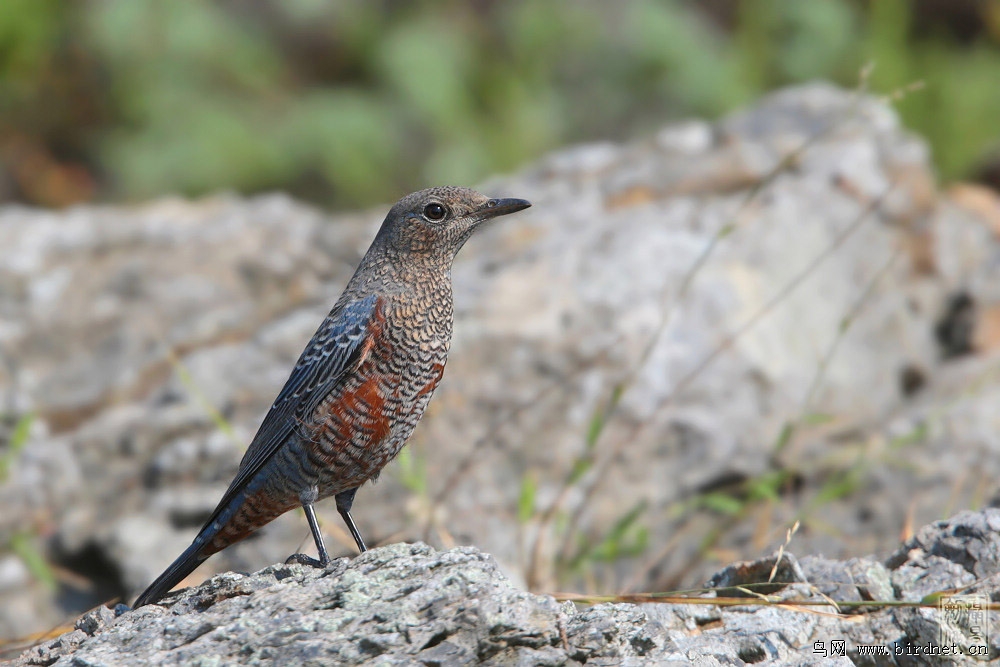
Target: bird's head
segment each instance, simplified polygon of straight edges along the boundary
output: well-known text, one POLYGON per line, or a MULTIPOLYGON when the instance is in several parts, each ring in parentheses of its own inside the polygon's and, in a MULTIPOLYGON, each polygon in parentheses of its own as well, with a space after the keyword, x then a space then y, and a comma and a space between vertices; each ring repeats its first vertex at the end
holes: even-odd
POLYGON ((482 223, 493 218, 522 210, 532 205, 527 200, 508 198, 490 198, 468 188, 449 186, 422 190, 403 197, 391 208, 384 221, 378 235, 380 241, 399 253, 418 255, 432 261, 449 264, 469 237, 482 223))

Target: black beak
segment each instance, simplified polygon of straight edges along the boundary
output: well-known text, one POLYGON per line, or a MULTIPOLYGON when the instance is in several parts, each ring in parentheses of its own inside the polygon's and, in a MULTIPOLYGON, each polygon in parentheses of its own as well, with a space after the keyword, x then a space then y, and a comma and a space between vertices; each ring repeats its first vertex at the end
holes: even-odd
POLYGON ((531 206, 531 203, 523 199, 509 198, 500 198, 498 199, 491 199, 478 211, 482 219, 488 219, 517 212, 525 209, 531 206))

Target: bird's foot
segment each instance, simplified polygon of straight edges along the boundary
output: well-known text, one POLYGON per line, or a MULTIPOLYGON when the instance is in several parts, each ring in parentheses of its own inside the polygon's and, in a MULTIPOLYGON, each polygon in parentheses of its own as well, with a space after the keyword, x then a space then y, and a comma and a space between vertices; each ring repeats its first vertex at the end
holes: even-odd
POLYGON ((321 560, 313 558, 301 553, 297 553, 290 556, 286 559, 285 564, 296 564, 305 565, 317 568, 325 568, 327 564, 321 560))
POLYGON ((126 613, 132 610, 129 606, 123 603, 119 603, 115 605, 113 610, 116 618, 121 616, 126 613))

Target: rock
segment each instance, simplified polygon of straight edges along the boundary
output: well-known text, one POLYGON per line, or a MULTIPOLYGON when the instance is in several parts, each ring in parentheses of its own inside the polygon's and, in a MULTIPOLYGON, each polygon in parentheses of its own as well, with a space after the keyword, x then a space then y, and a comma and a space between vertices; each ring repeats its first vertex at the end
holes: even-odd
MULTIPOLYGON (((835 561, 815 556, 806 556, 802 561, 803 580, 810 582, 826 597, 837 602, 852 602, 894 599, 894 594, 890 573, 884 565, 871 557, 853 558, 846 561, 835 561)), ((865 607, 845 608, 847 614, 853 611, 864 612, 865 607)))
POLYGON ((707 581, 706 586, 715 590, 722 597, 754 597, 758 595, 767 595, 779 590, 792 583, 803 583, 807 580, 797 559, 791 554, 782 554, 773 558, 732 564, 714 575, 707 581))
MULTIPOLYGON (((446 376, 402 460, 358 494, 354 515, 371 544, 424 540, 440 548, 470 543, 494 555, 511 578, 534 590, 660 590, 696 586, 724 564, 773 552, 796 519, 803 523, 788 549, 858 561, 829 571, 847 601, 886 584, 872 561, 948 508, 982 507, 1000 477, 995 407, 1000 398, 991 333, 1000 300, 1000 246, 984 193, 937 192, 926 144, 903 129, 885 102, 820 83, 778 92, 718 122, 688 121, 627 144, 605 142, 562 150, 481 190, 531 199, 535 207, 492 226, 470 242, 455 265, 456 335, 446 376)), ((15 576, 0 589, 0 637, 23 637, 116 596, 129 600, 176 556, 213 508, 297 355, 343 287, 386 210, 327 216, 280 195, 159 201, 132 207, 79 207, 59 212, 0 207, 0 471, 0 552, 17 536, 54 567, 58 590, 15 576), (31 414, 24 445, 8 455, 11 424, 31 414)), ((252 538, 210 559, 186 584, 229 570, 251 571, 296 552, 309 534, 300 513, 288 513, 252 538)), ((334 554, 355 553, 331 502, 317 508, 334 554)))
MULTIPOLYGON (((988 602, 1000 589, 996 579, 1000 557, 1000 509, 976 513, 967 512, 926 527, 885 566, 872 562, 803 559, 802 568, 791 554, 784 554, 798 582, 769 577, 773 558, 720 572, 707 586, 757 583, 784 580, 737 607, 672 604, 602 604, 580 609, 547 596, 529 594, 512 587, 492 557, 469 546, 438 552, 423 544, 400 544, 374 549, 353 559, 337 559, 324 570, 298 565, 274 565, 251 575, 228 573, 171 595, 159 603, 117 616, 103 605, 79 619, 73 631, 28 650, 14 662, 14 666, 87 664, 122 665, 223 664, 426 665, 641 665, 681 661, 704 665, 756 663, 789 665, 826 664, 954 664, 969 661, 968 652, 983 659, 1000 657, 1000 622, 985 613, 979 639, 970 635, 974 616, 952 619, 939 607, 867 607, 863 624, 837 612, 833 604, 858 601, 858 595, 830 595, 830 573, 847 572, 865 600, 920 602, 912 593, 915 580, 933 580, 944 591, 968 584, 949 564, 957 561, 975 570, 980 582, 963 592, 988 602), (918 651, 949 650, 954 646, 965 654, 921 656, 918 651), (898 595, 881 580, 891 572, 898 595), (926 556, 935 553, 951 554, 952 559, 926 556), (828 606, 804 608, 806 601, 828 606)), ((708 601, 726 591, 708 593, 708 601)))
POLYGON ((167 600, 163 606, 147 606, 115 618, 104 606, 82 618, 73 632, 25 654, 16 664, 57 664, 72 660, 108 664, 152 665, 206 663, 275 664, 406 664, 447 665, 478 664, 559 665, 574 661, 578 664, 619 664, 622 658, 652 656, 660 652, 659 628, 627 605, 607 605, 582 613, 551 598, 524 593, 511 587, 490 557, 468 546, 438 553, 424 545, 398 544, 373 550, 354 559, 337 559, 325 570, 296 565, 276 565, 251 575, 223 574, 167 600))
POLYGON ((888 559, 887 564, 899 574, 894 578, 893 585, 905 599, 919 599, 938 590, 936 577, 952 582, 952 587, 965 587, 1000 571, 1000 552, 996 547, 1000 530, 1000 511, 992 508, 980 513, 965 512, 945 521, 940 521, 922 528, 916 535, 905 543, 888 559), (950 577, 944 574, 945 570, 951 571, 950 577))

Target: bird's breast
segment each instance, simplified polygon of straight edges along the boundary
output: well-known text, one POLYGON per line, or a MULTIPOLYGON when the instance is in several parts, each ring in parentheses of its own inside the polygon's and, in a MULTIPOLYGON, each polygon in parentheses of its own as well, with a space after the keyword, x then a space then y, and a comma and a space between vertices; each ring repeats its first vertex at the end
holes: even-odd
POLYGON ((451 338, 452 314, 450 293, 427 298, 411 295, 401 297, 396 293, 382 301, 376 326, 372 326, 357 365, 350 370, 314 411, 303 448, 322 498, 356 486, 373 477, 398 453, 421 418, 443 374, 451 338))
POLYGON ((374 453, 387 448, 393 456, 415 426, 443 375, 450 339, 450 327, 429 322, 420 327, 408 326, 388 312, 384 323, 366 350, 361 362, 350 372, 328 398, 318 405, 313 417, 315 438, 331 465, 344 456, 362 459, 363 452, 374 453))

